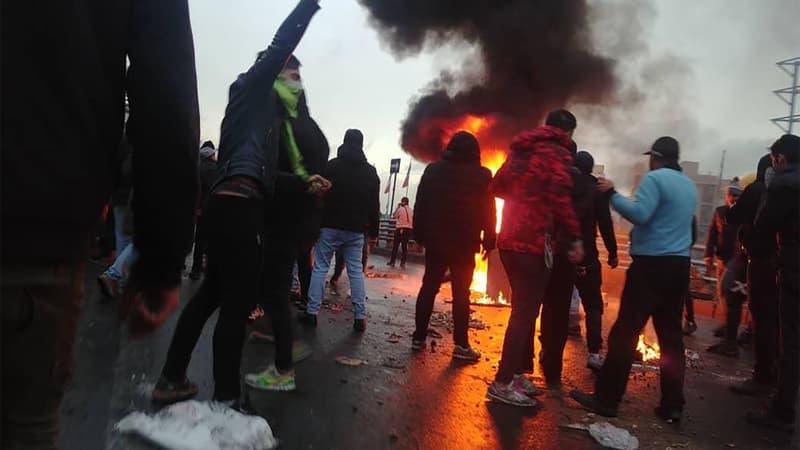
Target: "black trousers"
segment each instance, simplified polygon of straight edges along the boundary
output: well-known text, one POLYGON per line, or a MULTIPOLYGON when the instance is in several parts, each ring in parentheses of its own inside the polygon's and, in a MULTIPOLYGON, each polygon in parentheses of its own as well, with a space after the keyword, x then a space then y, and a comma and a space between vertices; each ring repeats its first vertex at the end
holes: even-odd
MULTIPOLYGON (((515 375, 524 373, 532 363, 533 337, 535 330, 535 325, 550 276, 550 270, 545 265, 543 255, 519 253, 505 250, 500 250, 500 257, 508 276, 512 291, 512 308, 504 339, 501 359, 495 379, 497 383, 509 384, 515 375)), ((567 316, 568 314, 569 302, 567 302, 567 316)))
POLYGON ((293 365, 292 354, 293 332, 293 325, 289 297, 291 287, 293 270, 301 245, 288 239, 279 232, 273 232, 268 235, 263 247, 263 269, 260 276, 262 297, 259 302, 263 307, 271 322, 276 346, 275 365, 278 370, 284 372, 292 369, 293 365))
POLYGON ((684 298, 685 308, 685 317, 688 322, 695 322, 694 305, 694 300, 691 295, 688 290, 684 298))
POLYGON ((210 199, 207 211, 208 251, 208 265, 205 277, 198 291, 190 300, 180 315, 168 352, 163 374, 167 379, 177 382, 183 380, 194 348, 207 320, 219 308, 219 314, 213 337, 213 371, 215 383, 214 399, 223 401, 240 397, 240 369, 247 318, 260 298, 261 290, 259 276, 261 271, 264 209, 263 201, 232 196, 213 195, 210 199))
POLYGON ((728 264, 722 282, 722 287, 727 308, 726 317, 726 326, 725 339, 731 341, 736 341, 742 317, 743 305, 747 298, 746 285, 747 259, 742 255, 736 255, 728 264))
POLYGON ((750 258, 747 272, 749 292, 749 303, 755 329, 754 338, 754 354, 755 358, 754 373, 754 380, 764 384, 773 384, 777 379, 777 364, 780 345, 779 340, 780 329, 779 312, 779 292, 777 282, 777 264, 772 258, 750 258))
POLYGON ((395 263, 399 247, 402 251, 401 256, 401 264, 405 264, 407 259, 408 251, 408 242, 409 242, 412 230, 407 228, 397 228, 395 231, 395 235, 393 241, 393 246, 390 263, 395 263))
MULTIPOLYGON (((566 256, 556 255, 543 298, 541 324, 541 341, 544 354, 542 361, 542 367, 547 383, 560 383, 563 364, 563 352, 567 341, 569 325, 569 313, 573 289, 576 279, 576 270, 575 265, 568 261, 566 256)), ((532 362, 534 358, 533 334, 530 334, 528 354, 532 362)))
POLYGON ((417 298, 415 319, 416 325, 414 339, 421 340, 425 339, 431 315, 433 310, 435 297, 438 293, 446 271, 450 269, 453 297, 454 343, 459 346, 465 347, 469 346, 468 338, 470 286, 475 266, 475 254, 469 250, 454 251, 427 247, 425 257, 425 271, 421 288, 417 298))
POLYGON ((633 262, 627 272, 618 317, 610 332, 607 357, 595 383, 595 394, 599 402, 608 407, 616 408, 624 395, 635 354, 638 337, 648 320, 652 317, 662 354, 660 360, 661 406, 674 410, 681 410, 685 402, 683 392, 685 369, 685 359, 681 319, 685 296, 688 289, 690 262, 689 257, 659 256, 633 256, 633 262))
POLYGON ((773 399, 773 410, 781 418, 786 421, 795 421, 796 415, 796 406, 798 399, 800 360, 800 334, 798 334, 798 325, 800 321, 800 284, 798 280, 798 269, 796 265, 789 267, 781 265, 779 269, 781 352, 779 362, 778 390, 773 399))
POLYGON ((196 217, 196 221, 194 243, 192 272, 203 272, 203 257, 207 250, 207 245, 204 227, 205 220, 203 214, 196 217))
POLYGON ((599 260, 595 259, 584 266, 585 268, 585 273, 576 275, 575 285, 580 293, 581 299, 585 314, 587 345, 589 353, 599 353, 602 347, 602 318, 604 307, 601 289, 602 281, 602 275, 601 264, 599 260))

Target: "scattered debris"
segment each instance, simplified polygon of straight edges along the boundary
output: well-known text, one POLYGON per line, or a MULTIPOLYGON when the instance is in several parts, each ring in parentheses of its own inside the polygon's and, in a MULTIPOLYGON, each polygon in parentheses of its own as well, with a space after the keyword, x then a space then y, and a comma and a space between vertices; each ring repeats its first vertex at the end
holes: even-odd
POLYGON ((116 424, 115 428, 118 432, 135 434, 165 449, 172 450, 205 450, 228 449, 232 450, 269 449, 275 448, 278 444, 267 421, 259 416, 244 415, 219 403, 209 402, 187 401, 174 404, 152 415, 139 412, 130 413, 116 424))
MULTIPOLYGON (((452 333, 454 326, 452 312, 435 312, 431 317, 431 325, 438 328, 443 328, 452 333)), ((474 329, 483 330, 487 328, 487 325, 482 321, 480 312, 473 311, 470 317, 469 323, 469 327, 474 329)))
POLYGON ((434 338, 441 339, 443 338, 443 335, 436 330, 432 328, 429 328, 427 331, 427 336, 434 338))
POLYGON ((337 356, 335 359, 336 362, 342 365, 351 366, 357 366, 366 365, 368 362, 364 360, 356 358, 345 356, 337 356))
POLYGON ((393 332, 392 332, 390 336, 386 339, 387 342, 395 344, 395 343, 399 343, 402 338, 402 336, 393 332))
POLYGON ((630 434, 628 430, 617 427, 607 422, 594 423, 588 426, 589 434, 599 443, 605 447, 620 450, 635 450, 639 448, 639 443, 638 438, 630 434))
POLYGON ((407 279, 406 275, 399 273, 385 272, 381 272, 369 271, 365 274, 366 278, 375 279, 407 279))

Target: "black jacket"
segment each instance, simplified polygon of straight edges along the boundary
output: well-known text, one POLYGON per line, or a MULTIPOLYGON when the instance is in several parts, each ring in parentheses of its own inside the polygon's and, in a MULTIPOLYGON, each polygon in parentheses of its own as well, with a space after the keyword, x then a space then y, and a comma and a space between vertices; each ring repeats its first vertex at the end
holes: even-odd
POLYGON ((279 28, 271 44, 245 73, 239 75, 229 89, 229 98, 221 128, 218 162, 218 183, 226 179, 236 176, 248 177, 259 183, 265 195, 270 196, 275 189, 279 151, 280 127, 282 119, 272 88, 274 82, 302 37, 312 17, 320 8, 316 0, 301 0, 279 28))
MULTIPOLYGON (((286 145, 281 134, 278 155, 274 196, 266 201, 267 218, 265 222, 275 235, 296 244, 311 245, 318 238, 322 213, 322 200, 317 196, 308 193, 308 183, 293 172, 286 145)), ((273 101, 278 102, 277 111, 281 120, 290 120, 297 145, 303 158, 303 165, 309 175, 320 174, 324 171, 330 152, 328 141, 315 121, 311 118, 304 94, 302 94, 298 104, 298 118, 289 119, 277 95, 273 95, 273 101)))
POLYGON ((427 166, 420 181, 414 209, 414 236, 416 241, 428 247, 446 251, 468 250, 477 253, 481 243, 488 250, 494 249, 496 244, 496 222, 495 201, 489 190, 492 178, 491 172, 480 164, 479 150, 477 146, 457 146, 451 144, 445 151, 441 160, 427 166), (484 235, 482 242, 481 237, 482 231, 484 235))
POLYGON ((201 158, 199 166, 199 173, 200 187, 198 199, 198 209, 202 210, 206 208, 208 199, 210 193, 217 174, 217 162, 211 157, 201 158))
POLYGON ((322 227, 362 233, 367 232, 370 237, 377 237, 379 229, 380 213, 380 181, 375 168, 367 162, 363 150, 358 147, 344 144, 338 148, 337 157, 329 161, 323 175, 332 182, 332 187, 324 199, 324 211, 322 221, 322 227))
POLYGON ((582 197, 573 202, 575 206, 575 210, 578 217, 585 254, 584 260, 587 264, 598 259, 599 255, 596 243, 597 230, 599 229, 605 246, 608 251, 609 258, 617 258, 617 245, 611 217, 609 201, 606 195, 597 190, 597 178, 590 174, 581 173, 573 177, 574 187, 577 196, 582 197))
POLYGON ((197 156, 199 137, 199 119, 193 42, 187 0, 107 0, 95 2, 68 1, 50 2, 11 1, 3 3, 1 30, 2 154, 1 185, 2 197, 2 258, 3 266, 78 262, 87 258, 89 238, 118 180, 118 147, 122 135, 126 92, 131 105, 126 134, 133 150, 135 242, 140 258, 132 270, 132 281, 147 289, 178 285, 185 255, 191 246, 197 186, 197 156))
POLYGON ((775 258, 777 246, 774 232, 756 228, 754 224, 758 209, 767 190, 765 181, 755 181, 747 186, 736 203, 729 208, 726 215, 727 222, 732 225, 739 225, 739 240, 746 251, 748 256, 752 258, 775 258))
POLYGON ((776 175, 769 185, 763 208, 759 211, 755 224, 756 228, 776 234, 778 245, 778 263, 781 270, 793 271, 794 276, 797 277, 798 263, 800 232, 800 173, 797 166, 792 166, 776 175))
POLYGON ((709 228, 704 256, 706 258, 717 258, 726 261, 734 257, 737 251, 738 241, 737 233, 738 227, 727 222, 726 218, 729 207, 726 204, 715 209, 709 228))

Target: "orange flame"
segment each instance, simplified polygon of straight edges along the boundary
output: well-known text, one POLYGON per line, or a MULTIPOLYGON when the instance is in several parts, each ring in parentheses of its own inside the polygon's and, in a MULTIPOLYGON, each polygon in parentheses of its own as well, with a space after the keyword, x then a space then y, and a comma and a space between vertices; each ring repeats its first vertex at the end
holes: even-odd
POLYGON ((643 334, 640 334, 638 342, 636 349, 642 356, 642 362, 657 361, 660 359, 660 348, 658 343, 649 344, 646 342, 643 334))

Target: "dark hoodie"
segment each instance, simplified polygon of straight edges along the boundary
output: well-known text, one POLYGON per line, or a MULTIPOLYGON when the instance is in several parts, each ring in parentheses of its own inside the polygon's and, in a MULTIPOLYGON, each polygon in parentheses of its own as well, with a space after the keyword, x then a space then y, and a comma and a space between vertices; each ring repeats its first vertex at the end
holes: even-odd
POLYGON ((322 227, 361 233, 367 232, 370 237, 377 237, 378 233, 380 217, 380 208, 379 199, 380 181, 375 168, 367 162, 363 149, 363 134, 357 130, 348 130, 345 135, 344 142, 338 149, 337 157, 328 162, 323 175, 332 183, 332 187, 325 197, 322 221, 322 227))
POLYGON ((465 132, 459 132, 452 139, 444 152, 442 159, 427 166, 421 179, 416 198, 414 213, 414 235, 416 241, 429 247, 449 251, 468 249, 477 253, 481 242, 486 249, 494 249, 496 238, 495 229, 496 219, 494 199, 489 192, 492 177, 491 172, 480 164, 480 151, 478 143, 474 136, 465 132))
POLYGON ((584 261, 588 264, 598 259, 599 254, 596 243, 597 230, 599 229, 610 259, 617 259, 617 245, 610 212, 608 197, 597 189, 597 178, 591 174, 594 166, 594 159, 588 152, 582 151, 576 154, 574 165, 579 173, 573 177, 573 202, 580 225, 581 237, 584 246, 585 256, 584 261))
POLYGON ((759 159, 756 180, 746 187, 737 202, 728 209, 726 219, 729 224, 739 226, 739 240, 750 258, 774 258, 776 254, 776 241, 774 233, 761 229, 755 229, 754 224, 759 206, 766 191, 765 173, 772 163, 770 155, 768 154, 759 159))

